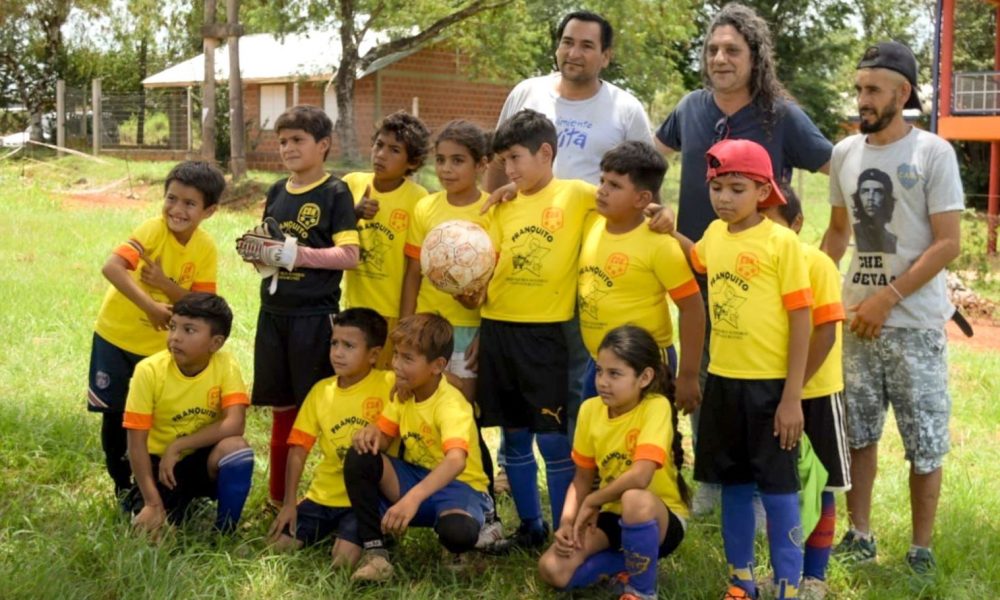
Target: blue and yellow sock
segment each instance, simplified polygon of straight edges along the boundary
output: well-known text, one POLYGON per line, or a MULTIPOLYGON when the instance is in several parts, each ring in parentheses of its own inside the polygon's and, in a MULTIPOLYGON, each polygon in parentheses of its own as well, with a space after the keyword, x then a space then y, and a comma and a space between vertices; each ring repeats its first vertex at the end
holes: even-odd
POLYGON ((767 515, 768 529, 768 539, 772 566, 776 588, 776 597, 780 600, 787 598, 796 598, 803 570, 803 556, 801 522, 798 494, 793 493, 785 494, 762 494, 761 498, 767 515))
POLYGON ((217 481, 217 515, 214 528, 227 533, 233 531, 238 523, 247 497, 250 489, 254 463, 254 457, 252 448, 245 448, 226 455, 220 459, 217 481))
POLYGON ((588 587, 596 583, 603 577, 614 576, 626 570, 624 555, 618 550, 606 549, 590 556, 577 568, 565 589, 570 590, 588 587))
POLYGON ((518 515, 524 523, 533 529, 540 531, 543 527, 540 497, 537 485, 537 465, 533 451, 533 440, 534 436, 529 430, 505 430, 505 468, 518 515))
POLYGON ((828 565, 835 532, 836 510, 836 504, 833 492, 824 491, 821 497, 822 507, 820 519, 815 528, 806 541, 803 566, 803 576, 821 580, 825 580, 826 570, 828 565))
POLYGON ((626 569, 628 573, 628 586, 640 594, 648 596, 655 596, 657 585, 657 567, 660 533, 657 521, 653 519, 648 521, 635 524, 628 524, 621 520, 622 538, 622 548, 625 559, 626 569))
POLYGON ((575 465, 572 460, 570 443, 566 434, 553 432, 536 434, 536 438, 539 450, 545 461, 547 482, 553 525, 559 525, 567 493, 575 475, 575 465))
POLYGON ((756 597, 757 592, 753 574, 754 558, 754 543, 755 521, 752 503, 756 487, 753 483, 741 485, 723 485, 721 495, 721 508, 722 534, 725 553, 729 569, 730 582, 744 589, 750 597, 756 597))

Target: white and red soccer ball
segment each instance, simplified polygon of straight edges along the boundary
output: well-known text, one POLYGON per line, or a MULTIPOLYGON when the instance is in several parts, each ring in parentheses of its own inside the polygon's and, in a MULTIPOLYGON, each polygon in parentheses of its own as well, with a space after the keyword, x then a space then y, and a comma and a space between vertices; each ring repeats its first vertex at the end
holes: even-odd
POLYGON ((470 221, 454 220, 442 223, 431 230, 426 237, 421 248, 420 260, 422 272, 437 289, 452 295, 468 293, 480 288, 489 281, 496 263, 496 253, 488 234, 482 227, 470 221))

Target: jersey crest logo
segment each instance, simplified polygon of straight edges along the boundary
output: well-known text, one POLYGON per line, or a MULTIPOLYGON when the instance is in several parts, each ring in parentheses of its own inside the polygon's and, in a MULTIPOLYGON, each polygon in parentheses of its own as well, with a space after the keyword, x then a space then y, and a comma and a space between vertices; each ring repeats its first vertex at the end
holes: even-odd
POLYGON ((619 252, 615 252, 608 257, 604 270, 611 278, 616 278, 626 273, 629 265, 629 259, 627 255, 619 252))
POLYGON ((296 219, 301 226, 306 229, 310 229, 318 224, 319 218, 321 213, 320 208, 316 203, 305 203, 300 209, 296 219))
POLYGON ((104 390, 108 388, 111 383, 111 379, 108 373, 98 370, 95 375, 95 383, 98 389, 104 390))
POLYGON ((362 410, 363 418, 369 422, 374 422, 382 411, 383 406, 382 399, 377 397, 368 397, 363 403, 362 410))
POLYGON ((637 446, 637 442, 640 431, 638 428, 633 428, 626 433, 625 440, 626 450, 630 456, 634 456, 635 451, 637 446))
POLYGON ((553 410, 546 408, 541 408, 540 411, 541 415, 551 417, 555 420, 557 424, 561 425, 562 423, 560 414, 564 407, 559 407, 553 410))
POLYGON ((602 298, 608 295, 608 291, 602 290, 600 285, 596 279, 591 279, 589 289, 585 295, 582 291, 578 296, 578 305, 580 313, 585 314, 595 320, 599 320, 599 304, 602 298))
POLYGON ((179 279, 177 282, 181 287, 185 287, 189 284, 193 282, 195 273, 195 264, 191 262, 188 262, 183 264, 180 271, 179 279))
POLYGON ((542 212, 542 219, 541 223, 542 227, 551 232, 559 231, 564 225, 564 214, 562 209, 555 207, 549 207, 542 212))
POLYGON ((396 231, 404 231, 407 229, 409 222, 409 216, 406 211, 399 209, 394 209, 390 215, 389 220, 389 224, 390 228, 396 231))
POLYGON ((756 255, 750 252, 741 252, 736 259, 736 270, 739 275, 747 281, 759 274, 760 270, 759 261, 756 255))
POLYGON ((904 163, 897 166, 897 177, 905 189, 909 190, 919 183, 920 177, 919 172, 916 165, 912 164, 904 163))
POLYGON ((219 410, 221 407, 221 388, 218 386, 214 386, 208 391, 207 406, 210 410, 219 410))

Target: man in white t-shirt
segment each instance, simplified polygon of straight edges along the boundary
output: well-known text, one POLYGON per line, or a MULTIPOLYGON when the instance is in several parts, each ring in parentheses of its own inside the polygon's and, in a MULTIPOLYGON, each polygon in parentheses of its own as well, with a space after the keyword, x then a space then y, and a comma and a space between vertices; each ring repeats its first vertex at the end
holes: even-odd
POLYGON ((920 108, 916 92, 916 61, 910 49, 896 42, 884 42, 868 48, 858 66, 856 84, 861 133, 844 139, 834 147, 830 176, 831 219, 822 247, 836 262, 844 255, 853 230, 856 244, 844 285, 843 299, 850 331, 844 334, 843 351, 852 488, 846 495, 851 528, 834 551, 846 558, 864 562, 877 556, 870 524, 872 494, 877 467, 877 452, 888 406, 892 406, 910 467, 910 499, 913 521, 912 544, 906 561, 919 575, 933 571, 935 564, 930 545, 941 486, 943 458, 949 447, 948 425, 951 403, 948 388, 945 324, 954 311, 946 295, 945 268, 960 252, 960 216, 965 204, 956 156, 950 144, 938 136, 909 126, 902 117, 903 108, 920 108))
MULTIPOLYGON (((609 22, 599 15, 585 10, 566 14, 557 29, 555 54, 558 72, 521 81, 511 92, 506 100, 497 123, 505 122, 522 109, 529 108, 545 114, 556 126, 558 138, 554 168, 555 177, 562 179, 581 179, 597 185, 600 178, 599 162, 606 152, 623 141, 638 140, 653 144, 649 122, 643 106, 633 95, 610 83, 600 79, 601 71, 609 65, 611 59, 613 31, 609 22)), ((487 174, 486 189, 492 191, 507 182, 500 161, 493 161, 487 174)))

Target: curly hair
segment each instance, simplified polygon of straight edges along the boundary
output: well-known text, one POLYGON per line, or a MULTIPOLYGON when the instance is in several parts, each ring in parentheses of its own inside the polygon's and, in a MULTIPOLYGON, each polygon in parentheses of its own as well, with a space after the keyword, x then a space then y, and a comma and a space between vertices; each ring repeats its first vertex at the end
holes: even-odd
POLYGON ((789 94, 777 76, 773 43, 769 26, 752 8, 733 2, 725 5, 711 21, 702 49, 702 80, 706 89, 713 89, 708 70, 708 49, 712 34, 718 27, 731 26, 744 38, 750 48, 751 60, 750 94, 753 102, 763 113, 763 127, 766 134, 770 138, 776 119, 776 100, 790 98, 789 94))
POLYGON ((410 175, 422 166, 429 152, 430 133, 427 127, 418 117, 411 115, 402 109, 387 116, 378 123, 370 141, 374 144, 379 135, 383 133, 391 133, 405 146, 407 154, 407 160, 411 167, 407 170, 406 175, 410 175))

